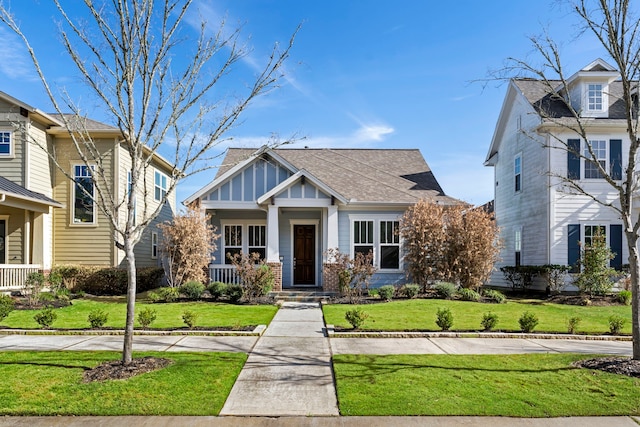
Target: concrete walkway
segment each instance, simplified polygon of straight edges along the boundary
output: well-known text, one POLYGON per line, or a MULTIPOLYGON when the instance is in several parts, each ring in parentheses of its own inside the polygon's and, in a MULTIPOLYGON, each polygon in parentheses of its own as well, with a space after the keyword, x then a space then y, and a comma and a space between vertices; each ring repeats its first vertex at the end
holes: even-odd
POLYGON ((233 387, 220 415, 265 416, 289 416, 293 415, 312 416, 339 416, 332 370, 329 340, 324 334, 324 323, 321 309, 318 303, 284 303, 250 354, 246 363, 233 387))

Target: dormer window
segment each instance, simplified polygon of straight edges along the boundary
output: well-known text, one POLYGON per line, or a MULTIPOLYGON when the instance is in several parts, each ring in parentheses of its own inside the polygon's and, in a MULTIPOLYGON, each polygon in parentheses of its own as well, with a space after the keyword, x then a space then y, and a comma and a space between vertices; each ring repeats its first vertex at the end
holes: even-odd
POLYGON ((603 84, 587 84, 587 108, 589 112, 601 112, 603 109, 603 84))

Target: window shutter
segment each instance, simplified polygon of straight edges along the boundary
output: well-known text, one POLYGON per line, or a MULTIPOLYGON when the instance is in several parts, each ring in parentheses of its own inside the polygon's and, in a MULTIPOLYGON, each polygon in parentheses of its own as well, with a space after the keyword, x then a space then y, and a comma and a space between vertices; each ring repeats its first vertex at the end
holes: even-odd
POLYGON ((580 258, 580 248, 579 244, 580 240, 580 224, 569 224, 568 227, 568 264, 571 268, 571 272, 578 272, 578 268, 577 264, 580 258))
POLYGON ((569 179, 580 180, 580 139, 569 139, 567 143, 567 178, 569 179))
POLYGON ((610 225, 610 233, 609 238, 611 251, 613 252, 615 256, 610 262, 610 266, 617 270, 621 270, 623 262, 622 261, 622 225, 610 225))
POLYGON ((622 141, 619 139, 611 139, 610 142, 610 154, 610 175, 613 180, 622 180, 622 141))

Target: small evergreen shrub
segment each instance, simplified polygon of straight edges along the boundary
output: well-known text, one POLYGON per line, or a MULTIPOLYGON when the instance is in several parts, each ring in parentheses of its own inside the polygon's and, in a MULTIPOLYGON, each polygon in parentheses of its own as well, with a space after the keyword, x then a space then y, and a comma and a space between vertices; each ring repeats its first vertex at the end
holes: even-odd
POLYGON ((359 308, 354 309, 350 310, 345 313, 345 319, 351 324, 354 329, 360 328, 364 323, 369 316, 366 312, 359 308))
POLYGON ((34 320, 42 327, 40 328, 46 329, 50 328, 57 318, 57 315, 52 308, 46 308, 41 310, 34 315, 34 320))
POLYGON ((157 317, 157 313, 154 309, 147 307, 140 309, 138 314, 137 319, 143 329, 147 328, 155 321, 157 317))
POLYGON ((240 302, 244 294, 244 290, 242 286, 238 284, 228 284, 227 287, 226 293, 229 298, 230 302, 235 304, 236 303, 240 302))
POLYGON ((185 310, 182 315, 182 319, 185 324, 191 329, 194 327, 196 322, 198 318, 198 314, 194 312, 187 310, 185 310))
POLYGON ((507 297, 501 292, 497 290, 491 289, 487 289, 483 291, 483 296, 493 302, 500 304, 508 302, 507 301, 507 297))
POLYGON ((581 317, 572 317, 568 319, 567 324, 567 332, 570 334, 575 334, 579 325, 581 321, 581 317))
POLYGON ((15 307, 15 303, 13 299, 8 295, 2 294, 0 294, 0 321, 7 317, 11 311, 13 311, 15 307))
POLYGON ((613 335, 619 335, 624 326, 626 322, 626 320, 622 317, 618 315, 613 315, 608 318, 610 333, 613 335))
POLYGON ((227 293, 227 286, 225 283, 221 282, 213 282, 208 285, 208 290, 211 296, 214 300, 218 300, 227 293))
POLYGON ((484 331, 490 331, 494 329, 498 322, 498 315, 494 313, 490 312, 488 312, 483 315, 481 322, 482 327, 484 331))
POLYGON ((621 290, 618 294, 617 298, 619 302, 620 302, 625 305, 630 305, 631 303, 632 292, 627 290, 621 290))
POLYGON ((447 282, 439 282, 435 287, 438 297, 444 299, 448 299, 452 297, 455 293, 457 288, 455 284, 447 282))
POLYGON ((538 317, 533 313, 526 311, 522 315, 519 319, 519 323, 521 331, 525 333, 531 333, 535 328, 538 325, 539 321, 538 317))
POLYGON ((477 302, 479 301, 481 297, 479 293, 472 289, 468 288, 461 288, 458 292, 458 294, 462 300, 467 301, 477 302))
POLYGON ((416 284, 404 284, 400 289, 400 294, 405 297, 409 299, 415 298, 418 294, 420 290, 420 286, 416 284))
POLYGON ((88 315, 87 319, 90 325, 90 327, 94 329, 103 327, 106 323, 108 319, 108 313, 107 313, 100 309, 93 309, 88 315))
POLYGON ((180 294, 180 290, 179 288, 171 287, 163 287, 158 290, 158 294, 160 298, 161 301, 169 302, 173 302, 177 300, 180 294))
POLYGON ((395 290, 395 287, 392 285, 384 285, 377 289, 380 298, 386 301, 392 301, 395 290))
POLYGON ((441 308, 437 310, 436 317, 436 324, 442 331, 446 331, 450 330, 453 325, 453 315, 449 308, 441 308))
POLYGON ((45 277, 42 273, 38 272, 33 272, 28 274, 22 292, 27 298, 27 303, 31 306, 37 305, 40 301, 42 289, 44 286, 45 281, 45 277))
POLYGON ((187 298, 191 300, 197 300, 201 298, 204 291, 205 287, 202 283, 195 281, 190 281, 180 286, 179 291, 182 294, 187 298))

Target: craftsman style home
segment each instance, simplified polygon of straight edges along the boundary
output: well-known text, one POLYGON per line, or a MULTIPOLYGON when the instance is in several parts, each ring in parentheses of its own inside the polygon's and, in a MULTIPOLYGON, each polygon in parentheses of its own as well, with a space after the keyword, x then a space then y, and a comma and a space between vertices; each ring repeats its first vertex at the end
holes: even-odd
POLYGON ((336 248, 352 257, 357 252, 372 252, 377 271, 371 286, 401 283, 406 280, 402 258, 402 243, 398 233, 400 218, 406 209, 424 197, 438 203, 449 204, 458 202, 445 195, 418 149, 273 149, 265 147, 259 149, 229 149, 215 179, 187 199, 184 204, 195 204, 212 216, 212 222, 221 236, 210 266, 211 280, 230 281, 235 273, 227 254, 246 253, 260 253, 276 274, 276 290, 302 286, 336 290, 337 283, 324 274, 327 250, 336 248))
MULTIPOLYGON (((80 186, 90 193, 94 191, 90 169, 80 159, 71 142, 69 133, 58 116, 40 111, 0 91, 0 289, 20 286, 29 272, 50 269, 53 265, 76 264, 111 267, 121 266, 125 254, 114 246, 112 226, 80 186), (55 160, 75 181, 68 179, 54 163, 42 146, 55 155, 55 160)), ((102 158, 106 176, 111 176, 113 192, 123 195, 128 189, 128 178, 126 166, 129 161, 129 154, 121 145, 122 135, 117 128, 87 119, 86 128, 96 142, 102 158)), ((150 189, 139 195, 139 203, 144 201, 154 209, 160 203, 173 167, 159 156, 154 156, 146 177, 150 189)), ((158 240, 157 229, 152 223, 147 234, 136 247, 136 257, 139 267, 158 265, 158 240)), ((175 211, 175 198, 169 200, 156 222, 170 219, 175 211)))
MULTIPOLYGON (((564 183, 562 177, 578 180, 586 191, 604 203, 616 203, 617 197, 592 161, 586 143, 566 126, 573 116, 566 104, 550 94, 548 87, 544 82, 530 79, 515 79, 510 82, 485 163, 494 168, 495 202, 495 216, 504 245, 492 282, 497 284, 503 281, 500 266, 557 264, 575 266, 580 256, 580 242, 589 244, 596 230, 603 232, 615 256, 610 262, 612 267, 620 268, 628 257, 621 220, 612 209, 605 207, 588 196, 577 192, 564 183)), ((571 106, 584 120, 590 144, 599 162, 614 180, 621 180, 626 164, 629 144, 624 109, 620 100, 621 86, 617 70, 599 58, 566 80, 566 87, 561 86, 561 82, 551 82, 557 91, 569 99, 571 106)))

